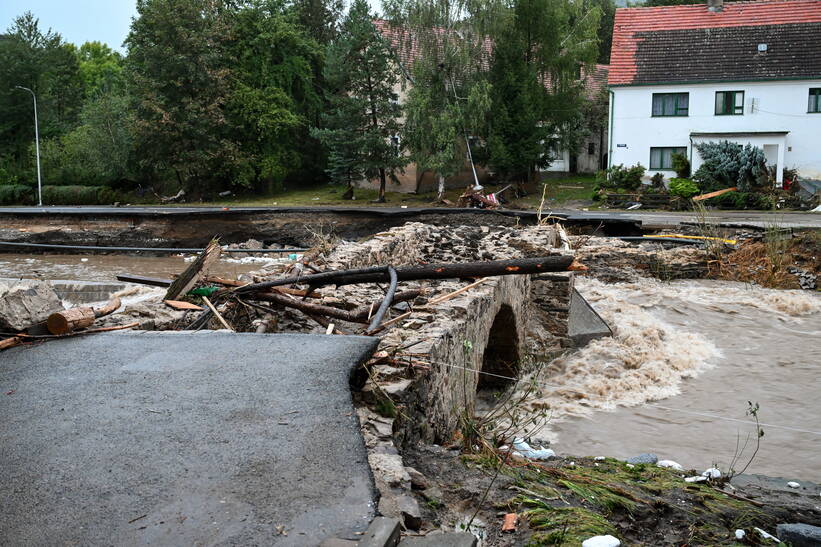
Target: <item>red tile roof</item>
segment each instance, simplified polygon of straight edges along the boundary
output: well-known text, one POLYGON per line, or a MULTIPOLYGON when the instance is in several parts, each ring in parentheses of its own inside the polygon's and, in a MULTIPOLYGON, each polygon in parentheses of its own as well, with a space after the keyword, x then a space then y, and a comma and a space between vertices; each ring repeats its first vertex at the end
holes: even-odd
MULTIPOLYGON (((616 10, 608 85, 624 85, 652 82, 636 80, 640 67, 636 52, 648 36, 657 36, 667 31, 682 31, 699 29, 704 36, 704 29, 717 29, 735 27, 747 28, 776 25, 821 23, 821 0, 774 0, 754 2, 726 2, 721 12, 710 12, 705 4, 641 8, 622 8, 616 10)), ((704 41, 700 40, 688 54, 697 57, 711 48, 704 48, 704 41)), ((662 48, 677 47, 661 39, 656 47, 662 48)), ((678 48, 686 47, 687 43, 679 42, 678 48)), ((704 58, 704 62, 715 62, 715 59, 704 58)), ((815 33, 814 44, 821 40, 815 33)), ((735 59, 726 59, 724 63, 732 63, 735 59)), ((678 33, 680 38, 684 33, 678 33)))

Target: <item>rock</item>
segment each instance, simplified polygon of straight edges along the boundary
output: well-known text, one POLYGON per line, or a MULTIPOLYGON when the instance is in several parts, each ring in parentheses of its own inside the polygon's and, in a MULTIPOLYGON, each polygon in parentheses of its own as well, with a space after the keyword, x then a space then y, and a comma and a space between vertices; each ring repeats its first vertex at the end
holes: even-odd
POLYGON ((411 484, 414 489, 422 490, 426 490, 430 486, 429 482, 424 475, 414 468, 412 467, 406 467, 405 469, 409 476, 411 480, 411 484))
POLYGON ((791 482, 787 482, 787 486, 791 488, 800 488, 800 483, 793 481, 789 481, 791 482))
POLYGON ((621 541, 611 535, 603 535, 601 536, 595 536, 588 539, 582 542, 582 547, 618 547, 621 545, 621 541))
POLYGON ((384 547, 388 546, 393 547, 399 543, 401 531, 399 520, 386 517, 375 517, 358 543, 359 547, 384 547))
POLYGON ((0 330, 20 331, 40 322, 45 321, 50 314, 64 309, 60 300, 50 283, 42 281, 22 281, 8 283, 0 282, 0 330))
POLYGON ((374 475, 382 480, 387 484, 393 486, 402 486, 411 484, 411 478, 406 471, 402 461, 402 457, 397 454, 373 453, 368 453, 368 461, 374 475))
POLYGON ((736 529, 735 531, 735 535, 736 539, 740 540, 744 538, 746 536, 746 532, 742 529, 736 529))
POLYGON ((821 545, 821 527, 812 526, 807 524, 799 523, 793 523, 791 524, 779 524, 776 529, 778 538, 783 542, 789 544, 793 547, 808 547, 821 545))
POLYGON ((715 479, 720 478, 722 474, 721 473, 719 469, 715 468, 709 468, 702 473, 702 476, 707 478, 710 479, 715 479))
POLYGON ((658 458, 656 454, 650 453, 643 453, 639 455, 628 459, 627 458, 626 462, 632 464, 654 464, 658 462, 658 458))
POLYGON ((662 460, 658 461, 656 465, 663 468, 670 468, 678 471, 682 471, 685 469, 681 465, 674 461, 670 460, 662 460))
POLYGON ((443 494, 440 488, 432 486, 422 491, 422 495, 427 501, 440 502, 443 500, 443 494))
POLYGON ((396 500, 402 519, 404 525, 406 529, 417 530, 422 526, 422 517, 421 510, 417 501, 413 496, 406 494, 397 496, 396 500))
POLYGON ((452 532, 442 533, 435 532, 421 537, 405 537, 399 544, 400 547, 421 547, 425 546, 432 547, 476 547, 478 540, 474 535, 466 532, 452 532))

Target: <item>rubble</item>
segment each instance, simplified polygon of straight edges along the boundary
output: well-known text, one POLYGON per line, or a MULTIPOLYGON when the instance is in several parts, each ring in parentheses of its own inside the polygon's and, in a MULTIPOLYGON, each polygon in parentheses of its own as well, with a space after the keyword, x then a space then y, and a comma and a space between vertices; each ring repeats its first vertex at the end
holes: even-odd
POLYGON ((44 322, 52 313, 63 310, 62 302, 49 282, 41 281, 28 281, 10 282, 0 281, 0 330, 19 332, 33 325, 44 322))

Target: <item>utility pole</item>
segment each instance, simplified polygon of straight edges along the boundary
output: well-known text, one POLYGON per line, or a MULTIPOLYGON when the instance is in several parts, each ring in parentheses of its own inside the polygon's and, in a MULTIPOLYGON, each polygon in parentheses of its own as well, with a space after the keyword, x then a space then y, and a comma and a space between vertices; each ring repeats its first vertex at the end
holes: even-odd
POLYGON ((39 127, 37 113, 37 102, 35 93, 31 89, 21 86, 15 86, 15 88, 28 91, 33 97, 34 110, 35 132, 36 155, 37 171, 38 193, 38 206, 43 206, 42 197, 42 192, 41 173, 40 160, 39 137, 39 127))

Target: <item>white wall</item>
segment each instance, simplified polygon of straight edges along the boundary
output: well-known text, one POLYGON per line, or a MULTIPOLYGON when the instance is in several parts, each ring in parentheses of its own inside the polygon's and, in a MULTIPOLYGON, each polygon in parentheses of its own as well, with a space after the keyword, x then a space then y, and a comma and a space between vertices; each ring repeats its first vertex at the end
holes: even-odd
MULTIPOLYGON (((612 117, 610 165, 622 164, 629 166, 639 163, 648 168, 647 177, 657 171, 649 169, 650 147, 686 147, 696 169, 701 160, 691 148, 690 133, 713 132, 772 132, 789 131, 786 137, 760 136, 726 138, 736 142, 750 142, 758 146, 780 144, 779 156, 783 156, 784 167, 797 169, 801 177, 821 179, 821 113, 807 113, 808 88, 821 87, 821 79, 801 81, 730 83, 722 84, 687 84, 663 86, 629 86, 612 88, 612 117), (670 93, 689 92, 689 115, 685 117, 651 117, 652 93, 670 93), (715 91, 732 91, 745 90, 744 115, 714 116, 715 91)), ((707 140, 724 140, 725 137, 708 138, 700 137, 696 142, 707 140)), ((671 171, 662 171, 668 178, 676 175, 671 171)))

